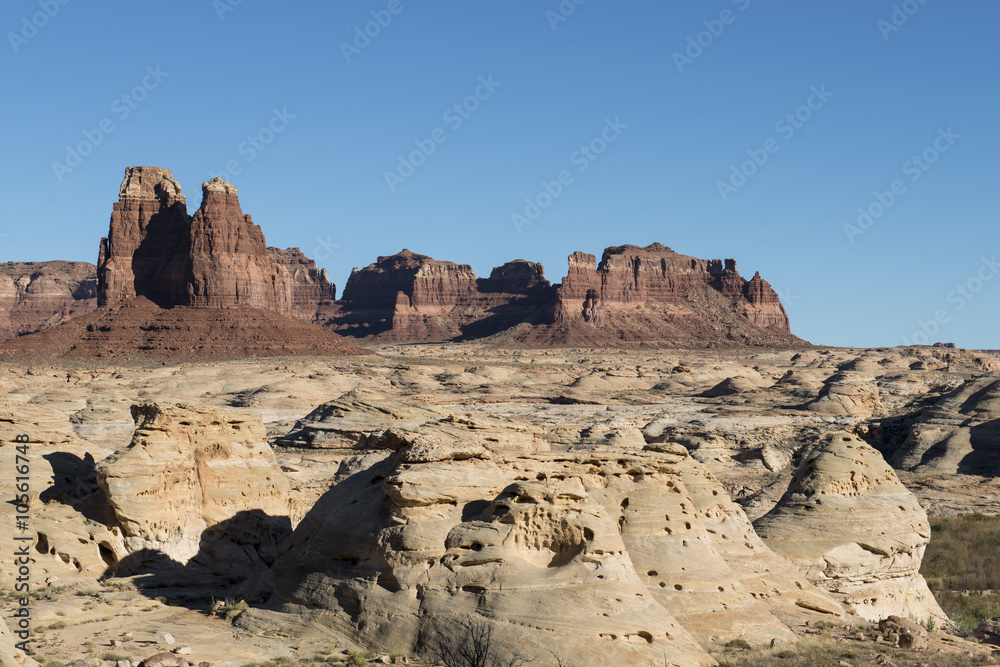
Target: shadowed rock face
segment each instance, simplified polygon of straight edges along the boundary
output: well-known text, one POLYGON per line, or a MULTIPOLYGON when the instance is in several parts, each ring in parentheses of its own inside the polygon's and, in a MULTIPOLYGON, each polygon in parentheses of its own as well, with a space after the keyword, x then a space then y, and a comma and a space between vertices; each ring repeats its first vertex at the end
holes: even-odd
POLYGON ((0 340, 35 332, 57 324, 73 317, 91 312, 97 307, 95 269, 94 265, 83 262, 50 261, 46 262, 11 262, 0 264, 0 340))
POLYGON ((913 425, 905 441, 891 457, 890 462, 896 467, 921 473, 944 474, 973 474, 993 477, 1000 474, 997 455, 1000 448, 1000 373, 993 372, 967 382, 926 411, 913 425))
POLYGON ((479 279, 469 265, 437 260, 404 249, 395 255, 378 257, 376 263, 351 273, 336 314, 328 323, 342 334, 391 341, 442 341, 491 335, 526 321, 534 320, 545 308, 551 289, 540 264, 517 260, 495 268, 488 279, 479 279))
POLYGON ((557 286, 549 323, 521 336, 524 341, 540 343, 610 345, 626 342, 673 346, 715 344, 782 345, 802 342, 790 334, 788 317, 777 295, 757 273, 749 282, 738 274, 735 260, 703 260, 679 254, 658 243, 645 247, 629 245, 606 248, 599 265, 594 255, 578 252, 570 254, 568 273, 562 284, 557 286))
POLYGON ((114 203, 108 236, 101 241, 98 263, 98 306, 112 305, 140 294, 160 305, 174 305, 184 303, 187 297, 186 281, 190 271, 190 219, 187 213, 186 200, 169 170, 152 167, 129 167, 126 171, 120 190, 118 202, 114 203))
POLYGON ((119 200, 114 206, 108 237, 102 239, 98 265, 98 306, 112 306, 136 296, 142 296, 162 307, 187 306, 210 308, 248 306, 312 319, 323 301, 332 301, 336 288, 296 249, 284 251, 267 248, 261 228, 242 212, 236 187, 217 178, 203 184, 203 202, 193 217, 188 215, 184 196, 169 170, 152 167, 129 167, 120 189, 119 200))
POLYGON ((130 445, 105 460, 98 469, 98 479, 125 537, 129 553, 164 558, 184 566, 193 560, 214 571, 250 574, 263 571, 273 560, 281 542, 288 534, 297 509, 285 478, 268 444, 261 419, 232 411, 208 410, 182 405, 148 404, 133 405, 132 414, 137 426, 130 445))
MULTIPOLYGON (((544 443, 523 430, 503 435, 503 425, 449 417, 387 430, 367 438, 364 447, 393 449, 376 458, 372 451, 344 460, 340 481, 309 511, 269 573, 271 586, 292 612, 320 608, 313 620, 390 650, 427 650, 427 639, 443 633, 451 641, 460 641, 463 619, 478 618, 542 664, 550 664, 549 646, 571 664, 638 664, 668 656, 677 665, 712 664, 694 640, 746 638, 755 643, 794 638, 784 622, 843 616, 843 608, 758 539, 744 512, 727 497, 720 484, 680 446, 665 444, 633 449, 584 444, 565 452, 544 451, 544 443)), ((342 412, 348 401, 341 398, 336 409, 342 412)))
POLYGON ((892 614, 923 620, 931 616, 937 619, 945 618, 919 572, 920 563, 931 534, 926 514, 913 495, 898 480, 895 474, 878 452, 855 436, 838 433, 829 435, 818 449, 803 461, 784 495, 775 507, 753 524, 759 534, 772 549, 796 562, 811 581, 828 590, 852 612, 868 620, 878 620, 892 614))
POLYGON ((570 255, 568 273, 562 284, 552 287, 545 279, 541 265, 517 259, 493 270, 489 279, 478 279, 469 266, 439 261, 405 250, 352 273, 331 325, 348 335, 398 341, 441 341, 493 335, 510 330, 505 336, 519 342, 550 345, 607 345, 640 344, 663 346, 720 344, 735 345, 784 345, 802 343, 789 332, 788 318, 777 295, 757 273, 749 282, 738 274, 734 260, 702 260, 677 254, 656 242, 648 247, 626 246, 607 248, 599 266, 594 256, 580 251, 570 255))

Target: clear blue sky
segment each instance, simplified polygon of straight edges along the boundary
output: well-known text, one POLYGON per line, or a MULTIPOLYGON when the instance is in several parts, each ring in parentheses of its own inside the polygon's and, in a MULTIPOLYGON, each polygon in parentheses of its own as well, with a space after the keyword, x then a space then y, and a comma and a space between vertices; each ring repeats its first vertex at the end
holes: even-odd
POLYGON ((202 182, 235 163, 242 204, 276 247, 298 246, 319 260, 342 290, 351 269, 403 248, 470 265, 481 275, 514 257, 542 261, 551 280, 560 281, 572 250, 600 253, 607 245, 661 243, 701 258, 735 257, 745 277, 757 270, 783 295, 795 333, 817 344, 896 346, 927 326, 929 338, 975 348, 1000 348, 1000 268, 987 261, 1000 254, 998 226, 1000 6, 995 0, 900 2, 895 20, 893 1, 790 2, 564 0, 562 17, 558 0, 267 2, 260 0, 178 0, 168 3, 66 0, 7 0, 0 11, 3 142, 0 260, 95 260, 126 165, 154 165, 172 169, 195 211, 202 182), (848 238, 861 206, 879 212, 878 190, 887 207, 848 238), (435 147, 410 174, 398 158, 419 149, 435 147), (763 165, 745 165, 746 183, 731 171, 754 156, 763 165), (67 147, 81 144, 86 156, 67 160, 67 147), (548 205, 537 217, 524 199, 548 205), (518 229, 511 215, 536 217, 518 229), (933 164, 910 162, 926 152, 933 164))

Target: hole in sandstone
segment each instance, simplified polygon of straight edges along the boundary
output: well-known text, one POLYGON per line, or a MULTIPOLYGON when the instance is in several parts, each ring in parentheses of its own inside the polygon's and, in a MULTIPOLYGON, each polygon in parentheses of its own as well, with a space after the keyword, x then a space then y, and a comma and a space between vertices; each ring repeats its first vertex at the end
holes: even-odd
POLYGON ((630 502, 628 498, 625 498, 621 503, 621 508, 624 510, 628 508, 630 502))
POLYGON ((664 588, 668 585, 664 582, 659 582, 659 584, 658 584, 660 588, 664 588))
POLYGON ((665 527, 664 530, 666 533, 668 535, 672 534, 672 529, 669 527, 665 527))
POLYGON ((115 569, 117 566, 117 560, 113 551, 107 543, 103 542, 98 545, 99 553, 102 559, 110 569, 115 569))
POLYGON ((685 528, 689 530, 692 528, 691 523, 689 522, 685 522, 685 528))
POLYGON ((722 586, 718 586, 719 593, 720 592, 724 592, 725 590, 726 589, 722 586))
POLYGON ((714 489, 713 490, 712 492, 713 496, 718 496, 718 491, 714 489))
POLYGON ((483 549, 483 545, 482 544, 478 542, 474 542, 471 546, 470 548, 474 551, 478 552, 482 550, 483 549))
POLYGON ((543 481, 546 479, 546 475, 543 473, 538 473, 536 476, 536 480, 543 481))
POLYGON ((637 633, 639 637, 645 639, 647 643, 653 643, 653 638, 651 633, 645 631, 641 631, 637 633))
POLYGON ((372 484, 376 484, 384 480, 384 476, 380 475, 376 475, 372 478, 371 482, 372 484))
POLYGON ((683 589, 682 585, 678 584, 674 584, 674 589, 678 591, 682 591, 683 589))
POLYGON ((658 572, 654 570, 650 570, 647 574, 648 576, 653 577, 658 576, 658 572))
POLYGON ((592 541, 595 536, 593 530, 585 527, 583 533, 584 539, 588 541, 592 541))
POLYGON ((37 542, 35 546, 36 550, 40 553, 48 553, 50 548, 46 534, 42 533, 37 533, 37 542))
POLYGON ((468 584, 461 587, 463 591, 472 594, 481 595, 486 592, 486 588, 479 585, 468 584))
POLYGON ((396 592, 401 590, 398 580, 392 572, 388 571, 389 572, 383 572, 378 575, 376 582, 378 586, 390 592, 396 592))

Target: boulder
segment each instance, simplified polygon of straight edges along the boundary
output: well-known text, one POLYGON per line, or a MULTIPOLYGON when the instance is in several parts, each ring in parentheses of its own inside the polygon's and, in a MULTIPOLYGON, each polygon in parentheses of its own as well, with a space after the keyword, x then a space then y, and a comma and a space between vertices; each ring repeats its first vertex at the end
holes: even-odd
POLYGON ((842 432, 827 435, 802 462, 777 505, 753 524, 757 532, 773 550, 792 559, 812 582, 827 590, 850 611, 868 620, 879 620, 891 615, 919 618, 947 618, 934 599, 918 569, 931 533, 926 513, 878 452, 854 435, 842 432))
POLYGON ((130 445, 101 462, 97 477, 123 533, 131 556, 122 563, 126 569, 138 570, 162 565, 196 565, 214 572, 250 575, 264 571, 273 561, 299 512, 285 477, 269 447, 260 417, 230 410, 148 403, 132 406, 136 429, 130 445))

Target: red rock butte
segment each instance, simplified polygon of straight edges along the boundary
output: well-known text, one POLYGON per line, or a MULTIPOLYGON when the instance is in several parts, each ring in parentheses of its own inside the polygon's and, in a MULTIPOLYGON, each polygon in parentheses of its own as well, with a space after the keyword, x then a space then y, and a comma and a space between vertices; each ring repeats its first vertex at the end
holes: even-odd
POLYGON ((518 346, 785 347, 805 344, 790 332, 788 316, 775 291, 757 273, 749 281, 740 276, 734 259, 706 260, 682 255, 659 243, 608 247, 599 262, 592 253, 570 253, 567 274, 560 284, 549 283, 541 264, 518 258, 493 269, 488 278, 479 278, 469 265, 437 260, 405 249, 352 272, 341 299, 336 301, 336 286, 297 248, 268 248, 261 228, 241 209, 236 187, 216 177, 202 185, 202 204, 192 217, 181 188, 168 169, 130 166, 126 171, 111 217, 108 235, 101 240, 95 282, 84 276, 89 265, 62 262, 8 265, 0 278, 0 339, 22 336, 0 348, 0 354, 36 353, 77 356, 158 355, 224 356, 357 353, 360 349, 339 336, 378 342, 442 342, 486 339, 493 344, 518 346))
POLYGON ((74 357, 214 357, 303 354, 354 354, 367 352, 330 331, 295 317, 310 318, 335 298, 335 288, 298 249, 280 250, 267 247, 262 230, 240 208, 236 187, 217 178, 203 184, 203 202, 193 217, 187 214, 185 198, 169 170, 152 167, 129 167, 126 171, 111 217, 109 235, 101 240, 97 271, 97 311, 49 329, 8 342, 0 350, 4 356, 51 355, 74 357))
POLYGON ((343 295, 326 324, 347 335, 390 341, 428 342, 493 337, 493 341, 540 346, 598 346, 643 345, 662 347, 730 345, 769 346, 803 345, 802 341, 790 333, 788 316, 775 291, 757 274, 748 281, 738 274, 735 260, 704 260, 682 255, 657 242, 645 247, 626 245, 606 249, 599 265, 594 255, 577 251, 569 256, 568 274, 561 284, 551 285, 544 277, 543 265, 519 259, 494 268, 488 279, 478 278, 469 265, 437 260, 405 250, 352 272, 343 295))

